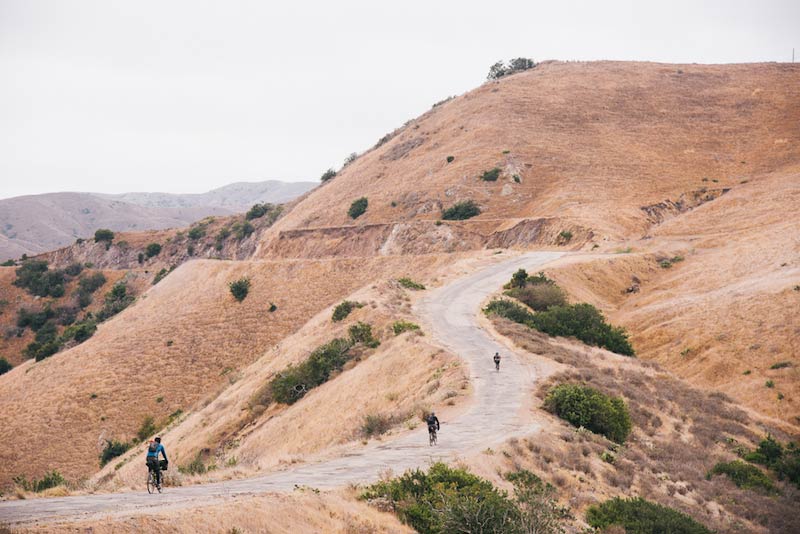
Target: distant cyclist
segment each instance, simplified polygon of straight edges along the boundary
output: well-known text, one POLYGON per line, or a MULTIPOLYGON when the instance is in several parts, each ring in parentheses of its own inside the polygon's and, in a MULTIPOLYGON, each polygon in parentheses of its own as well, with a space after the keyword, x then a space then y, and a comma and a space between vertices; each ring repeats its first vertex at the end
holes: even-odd
POLYGON ((426 418, 426 422, 427 422, 430 441, 431 445, 432 444, 436 443, 436 433, 440 428, 440 423, 434 412, 431 412, 426 418))
POLYGON ((499 372, 501 357, 498 352, 496 352, 493 358, 494 364, 495 362, 496 370, 499 372))
POLYGON ((163 455, 165 466, 168 464, 168 461, 164 446, 161 443, 161 437, 155 437, 154 440, 149 443, 146 456, 146 463, 149 470, 155 472, 157 487, 161 490, 161 468, 159 460, 159 453, 163 455))

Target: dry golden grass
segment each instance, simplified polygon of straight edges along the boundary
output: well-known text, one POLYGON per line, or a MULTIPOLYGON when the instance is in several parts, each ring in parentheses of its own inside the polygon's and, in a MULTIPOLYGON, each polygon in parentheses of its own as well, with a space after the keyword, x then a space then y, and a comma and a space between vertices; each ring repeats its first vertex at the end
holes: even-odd
POLYGON ((543 359, 561 362, 561 371, 550 376, 537 390, 531 414, 544 426, 536 435, 510 440, 502 447, 464 460, 468 467, 499 484, 504 484, 501 475, 522 468, 532 470, 557 487, 560 499, 580 518, 587 506, 614 496, 638 496, 684 511, 719 532, 796 532, 800 524, 795 511, 800 499, 800 495, 791 484, 782 484, 783 496, 775 497, 737 488, 722 476, 706 481, 705 474, 716 462, 735 458, 734 447, 742 445, 752 448, 769 431, 783 441, 789 438, 774 426, 776 422, 739 408, 722 394, 702 392, 661 371, 654 365, 591 348, 567 340, 553 339, 507 320, 495 318, 492 322, 497 331, 526 352, 530 363, 540 365, 543 359), (633 433, 622 447, 588 431, 578 430, 541 409, 541 401, 550 385, 566 381, 584 383, 611 395, 623 397, 629 407, 634 426, 633 433), (602 453, 612 453, 615 459, 614 464, 601 460, 602 453))
MULTIPOLYGON (((325 309, 298 331, 267 352, 258 360, 231 378, 234 383, 206 406, 163 435, 173 467, 170 482, 182 484, 244 476, 289 465, 339 454, 346 448, 361 446, 366 440, 361 428, 367 415, 386 415, 396 419, 391 435, 420 424, 421 410, 433 407, 445 415, 456 408, 449 407, 469 393, 468 381, 458 359, 430 345, 423 334, 411 332, 396 336, 391 330, 391 323, 399 319, 408 319, 409 297, 396 283, 382 282, 350 295, 348 299, 365 303, 364 307, 355 310, 342 323, 331 323, 331 308, 325 309), (361 355, 325 384, 312 390, 299 402, 291 406, 273 404, 268 407, 257 405, 257 393, 278 372, 290 365, 302 362, 314 348, 336 337, 347 337, 347 328, 359 321, 369 323, 382 342, 378 348, 362 350, 361 355), (205 465, 213 465, 217 468, 205 475, 189 476, 176 474, 174 469, 195 458, 199 452, 205 465)), ((141 450, 137 449, 104 469, 95 478, 104 487, 140 487, 142 475, 141 450)))
POLYGON ((293 534, 304 532, 339 534, 411 534, 413 530, 401 524, 393 515, 380 512, 363 503, 355 501, 349 493, 316 493, 309 488, 289 495, 275 494, 253 497, 237 498, 224 503, 196 508, 173 510, 156 515, 120 518, 110 517, 60 525, 53 525, 16 529, 12 532, 23 534, 57 534, 80 531, 95 534, 118 534, 148 532, 157 533, 196 534, 261 534, 293 534))
MULTIPOLYGON (((3 439, 13 439, 21 445, 0 453, 0 483, 7 484, 13 476, 23 474, 32 479, 55 467, 71 481, 92 475, 99 466, 90 460, 97 457, 107 439, 127 440, 134 436, 145 418, 151 416, 160 423, 177 410, 190 411, 199 400, 213 398, 229 381, 230 374, 249 365, 287 335, 295 331, 321 310, 330 306, 371 280, 384 280, 409 273, 405 258, 399 257, 369 259, 257 262, 194 261, 183 265, 119 315, 101 325, 92 339, 66 352, 0 377, 0 396, 4 409, 0 415, 3 439), (235 302, 226 284, 245 275, 252 279, 250 295, 241 303, 235 302), (270 303, 277 305, 277 311, 269 313, 270 303)), ((450 263, 453 258, 432 256, 417 259, 414 271, 421 274, 435 266, 450 263)))

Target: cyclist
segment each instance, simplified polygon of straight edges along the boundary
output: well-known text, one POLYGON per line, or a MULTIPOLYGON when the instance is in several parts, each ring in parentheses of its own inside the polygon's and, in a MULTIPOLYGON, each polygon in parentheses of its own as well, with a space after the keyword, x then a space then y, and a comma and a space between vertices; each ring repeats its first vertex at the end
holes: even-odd
POLYGON ((437 431, 440 429, 440 424, 438 419, 433 411, 426 417, 426 421, 428 426, 429 437, 431 435, 435 436, 437 431))
POLYGON ((501 358, 498 352, 496 352, 493 358, 496 368, 497 371, 499 371, 501 358))
POLYGON ((159 453, 163 454, 165 465, 165 469, 168 461, 164 446, 161 443, 161 437, 155 437, 154 440, 149 443, 146 456, 146 463, 149 470, 155 472, 157 486, 160 491, 161 487, 161 468, 159 460, 159 453))

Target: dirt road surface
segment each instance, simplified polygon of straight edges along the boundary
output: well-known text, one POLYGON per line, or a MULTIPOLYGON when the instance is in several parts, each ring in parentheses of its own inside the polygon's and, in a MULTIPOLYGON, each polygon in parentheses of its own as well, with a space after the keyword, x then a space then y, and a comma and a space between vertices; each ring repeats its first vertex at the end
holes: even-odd
POLYGON ((523 422, 520 412, 526 395, 537 378, 518 358, 479 327, 477 317, 482 301, 508 280, 513 272, 522 267, 532 272, 562 255, 555 252, 532 252, 497 263, 432 291, 415 306, 416 314, 437 343, 462 357, 468 365, 474 392, 473 402, 465 413, 453 421, 443 421, 437 446, 429 447, 425 425, 395 440, 373 444, 334 460, 300 466, 252 478, 200 485, 168 488, 161 495, 149 495, 144 489, 144 472, 142 491, 0 502, 0 524, 22 525, 163 512, 170 509, 202 506, 239 496, 292 490, 297 486, 327 489, 376 480, 380 474, 390 469, 395 473, 478 451, 514 436, 531 433, 538 428, 535 424, 523 422), (496 351, 503 355, 500 372, 495 371, 492 357, 496 351))

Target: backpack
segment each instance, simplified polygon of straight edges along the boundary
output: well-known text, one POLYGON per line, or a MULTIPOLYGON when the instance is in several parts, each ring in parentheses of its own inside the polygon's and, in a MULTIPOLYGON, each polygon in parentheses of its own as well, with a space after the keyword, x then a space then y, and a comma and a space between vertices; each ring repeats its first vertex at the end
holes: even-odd
POLYGON ((158 449, 158 443, 154 441, 151 441, 148 447, 148 452, 152 453, 156 453, 158 449))

